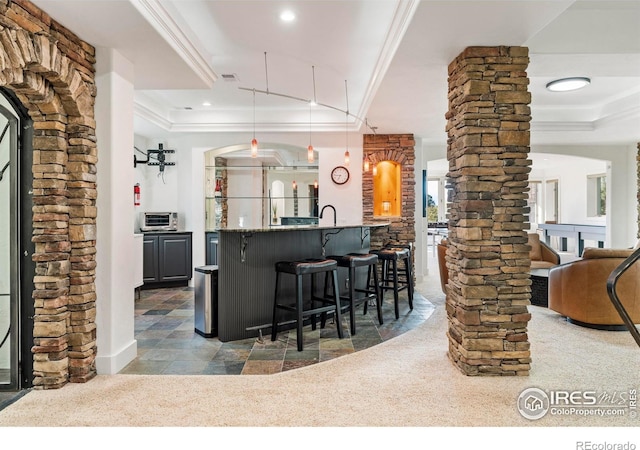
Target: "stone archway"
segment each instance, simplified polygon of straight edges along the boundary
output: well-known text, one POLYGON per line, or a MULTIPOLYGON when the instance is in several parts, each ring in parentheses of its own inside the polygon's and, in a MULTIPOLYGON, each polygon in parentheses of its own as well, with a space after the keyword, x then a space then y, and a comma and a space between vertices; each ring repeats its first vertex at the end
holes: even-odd
MULTIPOLYGON (((379 228, 371 231, 371 248, 379 248, 387 244, 413 245, 415 241, 415 176, 414 172, 415 156, 415 140, 413 134, 374 135, 366 133, 363 137, 363 154, 369 159, 371 167, 382 161, 391 161, 400 165, 401 188, 401 207, 399 216, 391 217, 374 217, 374 191, 372 170, 362 172, 363 222, 371 222, 377 220, 382 220, 390 223, 388 227, 379 228)), ((415 252, 411 254, 415 256, 415 252)))
POLYGON ((32 348, 34 360, 33 385, 39 389, 58 388, 69 382, 85 382, 95 376, 96 338, 96 304, 95 271, 97 198, 96 179, 97 151, 95 133, 94 105, 96 92, 94 76, 95 50, 29 2, 14 0, 0 4, 0 85, 11 90, 26 108, 33 122, 33 238, 35 249, 32 259, 36 265, 33 296, 35 310, 32 348))

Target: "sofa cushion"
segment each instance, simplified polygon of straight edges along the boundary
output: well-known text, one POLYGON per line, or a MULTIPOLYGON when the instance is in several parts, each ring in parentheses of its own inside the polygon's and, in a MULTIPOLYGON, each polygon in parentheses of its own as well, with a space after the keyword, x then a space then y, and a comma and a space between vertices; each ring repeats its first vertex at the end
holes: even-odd
POLYGON ((542 251, 540 243, 540 236, 536 233, 528 233, 528 244, 531 248, 530 253, 530 257, 531 261, 542 261, 542 251))
POLYGON ((582 255, 582 259, 612 258, 627 258, 633 253, 633 249, 620 249, 598 248, 585 248, 582 255))

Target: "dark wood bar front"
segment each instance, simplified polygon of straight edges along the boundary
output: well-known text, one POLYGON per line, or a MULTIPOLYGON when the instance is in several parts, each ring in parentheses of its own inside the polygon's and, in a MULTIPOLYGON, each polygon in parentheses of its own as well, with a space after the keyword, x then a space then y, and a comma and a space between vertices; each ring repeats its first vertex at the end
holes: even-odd
MULTIPOLYGON (((326 255, 345 254, 350 252, 365 253, 370 249, 370 228, 387 226, 386 222, 373 224, 347 225, 336 227, 306 226, 278 227, 259 229, 223 229, 219 231, 218 262, 218 338, 224 342, 258 336, 260 328, 269 332, 272 318, 275 283, 275 263, 279 261, 313 258, 321 258, 326 255)), ((284 280, 281 292, 293 295, 293 280, 284 280)), ((339 272, 339 284, 342 292, 346 282, 346 273, 339 272)), ((324 281, 319 278, 317 288, 322 290, 324 281)))

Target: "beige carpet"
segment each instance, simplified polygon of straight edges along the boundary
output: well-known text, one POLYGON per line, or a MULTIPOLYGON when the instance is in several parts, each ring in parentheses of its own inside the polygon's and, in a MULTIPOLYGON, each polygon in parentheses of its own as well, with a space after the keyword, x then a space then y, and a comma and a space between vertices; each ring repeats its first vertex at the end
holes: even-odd
POLYGON ((208 427, 319 426, 423 427, 476 426, 611 427, 640 425, 640 419, 630 417, 629 410, 624 416, 612 417, 549 414, 538 420, 527 420, 517 410, 517 398, 525 388, 536 387, 543 390, 592 391, 611 396, 614 401, 640 387, 640 350, 629 333, 596 331, 568 324, 558 315, 544 308, 530 307, 533 315, 529 330, 533 362, 530 377, 468 377, 459 372, 447 358, 446 319, 443 295, 435 288, 419 290, 436 305, 433 314, 423 325, 401 336, 366 350, 305 368, 273 375, 237 376, 152 376, 130 375, 100 376, 85 384, 70 384, 58 390, 32 391, 0 412, 0 427, 40 426, 208 427))

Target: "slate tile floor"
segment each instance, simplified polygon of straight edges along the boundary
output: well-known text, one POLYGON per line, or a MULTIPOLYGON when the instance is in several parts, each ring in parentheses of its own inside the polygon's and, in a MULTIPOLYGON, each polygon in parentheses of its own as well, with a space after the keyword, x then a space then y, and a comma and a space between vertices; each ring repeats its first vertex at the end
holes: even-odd
POLYGON ((325 328, 312 330, 310 325, 304 328, 304 351, 297 352, 295 329, 279 332, 277 341, 272 342, 267 334, 262 341, 255 338, 223 343, 216 338, 205 338, 194 332, 194 290, 188 287, 143 290, 135 303, 135 335, 138 345, 138 356, 120 372, 122 374, 231 375, 269 374, 295 369, 352 353, 375 345, 411 330, 426 320, 434 306, 418 293, 414 293, 414 310, 409 310, 406 291, 401 291, 400 304, 400 318, 396 320, 393 309, 393 297, 391 292, 387 292, 383 306, 384 325, 378 324, 375 306, 369 308, 365 316, 361 305, 357 310, 356 336, 349 336, 348 312, 343 317, 344 339, 338 339, 335 325, 329 320, 325 328))

